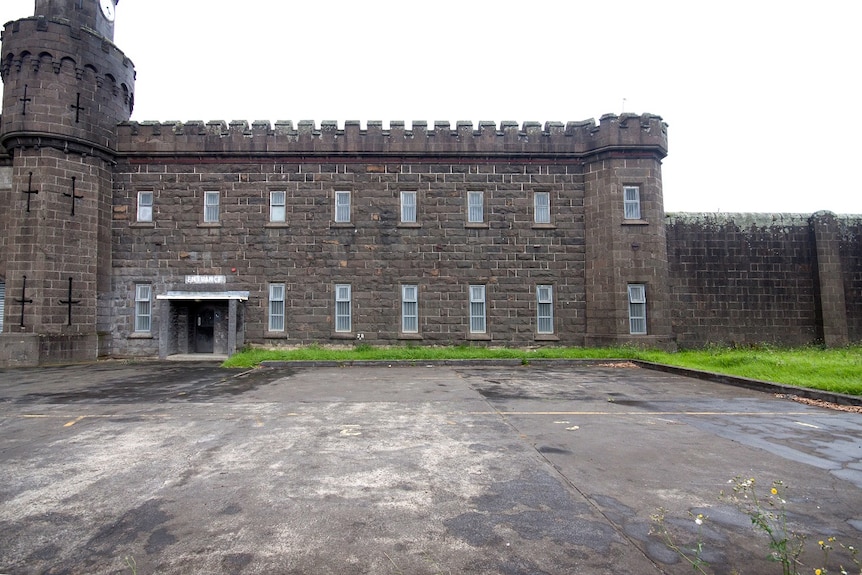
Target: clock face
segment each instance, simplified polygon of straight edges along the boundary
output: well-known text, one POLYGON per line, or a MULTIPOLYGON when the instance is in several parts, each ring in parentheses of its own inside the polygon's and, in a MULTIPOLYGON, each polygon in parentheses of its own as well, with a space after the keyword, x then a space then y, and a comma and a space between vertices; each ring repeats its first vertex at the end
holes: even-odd
POLYGON ((99 0, 101 11, 104 16, 108 21, 113 22, 115 17, 115 9, 114 0, 99 0))

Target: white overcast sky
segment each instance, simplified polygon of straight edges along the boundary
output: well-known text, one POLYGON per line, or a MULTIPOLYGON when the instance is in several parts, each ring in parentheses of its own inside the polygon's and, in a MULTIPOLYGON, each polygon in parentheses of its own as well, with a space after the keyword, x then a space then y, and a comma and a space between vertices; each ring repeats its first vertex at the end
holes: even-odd
MULTIPOLYGON (((477 0, 352 1, 342 0, 120 0, 114 41, 137 66, 136 105, 132 120, 272 120, 338 120, 378 120, 473 121, 578 121, 623 112, 660 114, 669 125, 669 153, 663 168, 666 211, 721 211, 862 213, 862 138, 854 111, 862 78, 862 3, 855 0, 794 1, 534 0, 526 3, 477 0)), ((0 0, 0 23, 33 15, 34 0, 0 0)))

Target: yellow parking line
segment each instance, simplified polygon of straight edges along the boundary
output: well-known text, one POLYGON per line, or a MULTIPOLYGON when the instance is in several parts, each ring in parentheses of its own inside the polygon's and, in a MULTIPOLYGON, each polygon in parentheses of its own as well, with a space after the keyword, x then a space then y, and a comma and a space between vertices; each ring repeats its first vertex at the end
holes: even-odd
POLYGON ((747 416, 805 415, 804 412, 781 411, 755 412, 698 411, 664 411, 660 412, 638 411, 479 411, 475 412, 467 412, 468 415, 501 415, 505 416, 514 415, 522 416, 537 415, 551 415, 555 416, 578 415, 618 415, 630 416, 634 415, 641 416, 671 415, 716 416, 747 416))

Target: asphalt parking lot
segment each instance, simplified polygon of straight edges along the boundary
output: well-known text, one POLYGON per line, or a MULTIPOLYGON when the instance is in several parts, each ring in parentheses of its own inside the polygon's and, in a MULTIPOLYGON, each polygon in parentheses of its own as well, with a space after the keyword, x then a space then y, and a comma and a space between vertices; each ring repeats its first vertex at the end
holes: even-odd
POLYGON ((571 367, 427 366, 225 370, 206 364, 108 362, 87 366, 0 371, 0 573, 274 574, 535 574, 688 573, 692 571, 651 532, 650 516, 660 507, 667 509, 667 522, 684 540, 701 531, 706 557, 720 574, 734 566, 748 573, 781 573, 778 564, 766 562, 767 542, 752 531, 747 516, 718 495, 734 476, 754 477, 766 492, 774 479, 785 482, 788 525, 808 535, 807 566, 820 561, 816 540, 831 536, 858 546, 862 541, 862 415, 809 406, 769 394, 621 364, 596 364, 571 367), (688 514, 704 514, 706 523, 698 528, 688 514))

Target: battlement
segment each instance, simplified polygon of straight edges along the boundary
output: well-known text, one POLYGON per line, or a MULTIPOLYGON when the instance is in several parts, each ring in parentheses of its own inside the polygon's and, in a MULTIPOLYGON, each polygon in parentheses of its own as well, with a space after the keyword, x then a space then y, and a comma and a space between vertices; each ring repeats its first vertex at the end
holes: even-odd
POLYGON ((449 122, 435 122, 431 129, 425 121, 414 121, 408 131, 403 121, 391 121, 387 130, 380 121, 369 121, 363 130, 359 121, 346 121, 341 128, 335 121, 323 121, 318 125, 312 121, 300 121, 295 127, 292 121, 277 121, 274 127, 267 121, 245 122, 203 121, 177 122, 124 122, 118 126, 118 150, 120 154, 149 156, 198 154, 323 155, 360 154, 407 156, 416 155, 457 155, 467 157, 521 155, 587 155, 607 150, 642 149, 663 157, 667 154, 667 126, 659 115, 609 114, 601 117, 599 124, 592 120, 565 123, 511 122, 480 122, 476 129, 471 122, 458 121, 453 129, 449 122))
POLYGON ((0 73, 5 82, 10 72, 19 72, 24 68, 32 68, 34 72, 43 67, 50 69, 58 75, 65 66, 71 66, 78 78, 88 71, 101 79, 107 78, 129 90, 133 89, 135 77, 134 64, 113 42, 87 27, 74 27, 70 21, 61 18, 30 17, 8 22, 2 32, 3 51, 0 63, 0 73), (38 55, 30 52, 33 36, 42 36, 38 55))
MULTIPOLYGON (((0 139, 7 148, 37 146, 47 146, 84 153, 100 153, 111 161, 115 144, 117 124, 128 119, 133 111, 135 74, 134 65, 111 41, 94 30, 63 18, 48 18, 39 16, 8 22, 3 30, 0 60, 0 76, 4 81, 3 104, 3 123, 0 127, 0 139)), ((86 8, 95 10, 94 3, 86 8)))

